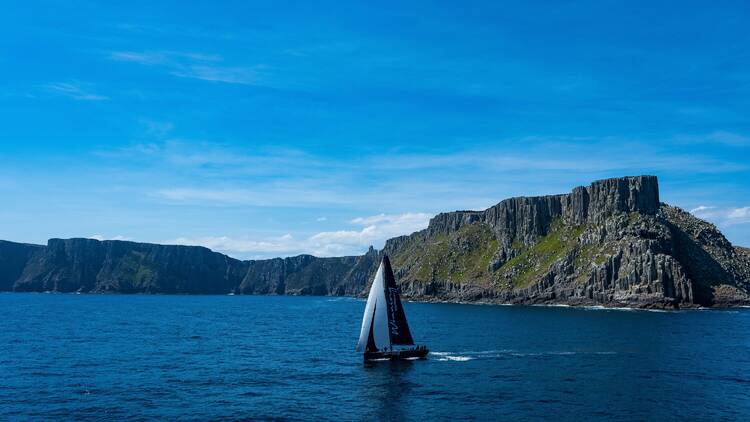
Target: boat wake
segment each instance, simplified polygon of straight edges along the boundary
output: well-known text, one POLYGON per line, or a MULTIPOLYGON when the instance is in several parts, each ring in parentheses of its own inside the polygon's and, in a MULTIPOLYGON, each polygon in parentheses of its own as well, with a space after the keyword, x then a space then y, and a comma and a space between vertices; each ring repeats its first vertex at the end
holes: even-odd
POLYGON ((449 352, 432 352, 429 354, 437 357, 436 361, 458 361, 460 362, 472 360, 475 358, 468 356, 456 355, 449 352))
POLYGON ((462 362, 474 360, 491 359, 518 358, 552 356, 568 356, 584 354, 589 355, 614 355, 618 352, 610 351, 597 351, 593 352, 585 351, 555 351, 533 352, 525 352, 509 349, 501 350, 475 351, 449 352, 430 352, 429 356, 435 358, 434 360, 443 362, 447 361, 462 362))

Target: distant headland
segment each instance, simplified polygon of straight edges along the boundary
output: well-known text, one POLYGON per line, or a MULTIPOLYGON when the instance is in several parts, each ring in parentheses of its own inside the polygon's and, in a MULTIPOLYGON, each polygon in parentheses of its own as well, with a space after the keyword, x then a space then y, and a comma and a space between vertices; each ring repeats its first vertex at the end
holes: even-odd
POLYGON ((45 292, 203 294, 269 294, 362 296, 383 254, 388 254, 405 299, 431 301, 622 306, 652 308, 718 307, 750 305, 750 249, 733 246, 716 227, 680 209, 660 202, 657 177, 651 175, 600 180, 567 194, 506 199, 483 211, 459 211, 439 214, 431 220, 427 229, 388 240, 381 251, 372 248, 362 256, 319 258, 309 255, 261 260, 240 261, 205 248, 77 238, 49 240, 46 246, 0 241, 0 291, 45 292))

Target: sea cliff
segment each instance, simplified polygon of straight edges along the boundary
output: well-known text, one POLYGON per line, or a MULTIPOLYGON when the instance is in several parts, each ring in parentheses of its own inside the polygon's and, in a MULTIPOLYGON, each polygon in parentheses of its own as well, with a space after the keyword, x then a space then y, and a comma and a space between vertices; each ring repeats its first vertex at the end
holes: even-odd
POLYGON ((716 227, 680 209, 660 202, 658 180, 652 175, 601 180, 561 195, 509 198, 483 211, 460 211, 438 214, 424 230, 388 240, 382 250, 371 249, 362 256, 319 258, 308 255, 264 260, 240 261, 202 247, 177 246, 87 239, 50 239, 46 246, 0 241, 0 291, 128 293, 362 295, 383 254, 389 254, 403 296, 413 300, 538 304, 561 304, 672 308, 750 305, 750 251, 732 245, 716 227))

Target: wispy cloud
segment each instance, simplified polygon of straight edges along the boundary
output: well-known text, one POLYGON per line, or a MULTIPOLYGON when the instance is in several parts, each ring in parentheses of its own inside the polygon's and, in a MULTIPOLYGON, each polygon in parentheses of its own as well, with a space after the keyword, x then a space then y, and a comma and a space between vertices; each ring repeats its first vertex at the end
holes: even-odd
POLYGON ((580 139, 573 141, 563 138, 522 138, 501 141, 504 143, 524 144, 526 150, 523 154, 501 148, 472 149, 440 154, 432 153, 398 154, 382 157, 373 157, 367 165, 371 168, 378 168, 386 170, 399 169, 412 169, 480 168, 492 171, 560 171, 593 172, 644 170, 653 171, 695 171, 705 173, 720 173, 740 171, 750 168, 748 164, 692 154, 684 154, 661 150, 650 145, 648 141, 612 138, 598 139, 580 139), (599 150, 599 154, 591 154, 591 150, 599 150))
POLYGON ((683 144, 715 144, 733 147, 750 147, 750 136, 740 133, 720 130, 700 135, 687 135, 683 134, 674 137, 676 141, 683 144))
POLYGON ((160 53, 139 52, 127 51, 116 51, 109 53, 109 58, 113 60, 120 61, 137 63, 145 65, 155 65, 164 63, 167 59, 165 55, 160 53))
MULTIPOLYGON (((697 154, 690 156, 663 150, 644 142, 626 140, 601 142, 576 139, 523 138, 481 148, 406 153, 396 150, 334 156, 321 156, 302 150, 229 146, 222 144, 169 137, 180 131, 168 123, 153 123, 153 130, 169 138, 96 153, 102 162, 113 167, 112 174, 126 184, 139 183, 131 192, 141 200, 161 208, 180 207, 190 213, 194 210, 207 215, 234 215, 247 212, 270 215, 268 232, 259 236, 238 236, 224 224, 215 224, 214 236, 196 236, 180 231, 174 243, 203 245, 235 256, 254 257, 308 253, 323 256, 359 253, 368 246, 426 225, 431 213, 461 209, 483 209, 511 196, 564 193, 575 186, 600 178, 646 173, 670 176, 708 172, 731 172, 748 168, 742 161, 697 154), (348 219, 338 230, 331 215, 362 216, 348 219), (300 221, 283 220, 297 211, 308 215, 300 221), (309 229, 322 222, 321 214, 329 218, 316 234, 309 229), (529 152, 525 155, 518 153, 518 148, 529 152)), ((692 210, 697 215, 707 215, 715 224, 736 225, 744 222, 742 207, 718 210, 707 204, 692 210)))
POLYGON ((737 146, 750 146, 750 137, 740 134, 732 132, 722 131, 718 131, 710 134, 707 138, 710 140, 725 144, 737 146))
MULTIPOLYGON (((298 150, 257 148, 241 149, 228 147, 213 143, 172 138, 163 141, 137 144, 115 150, 99 151, 96 155, 140 168, 144 162, 187 176, 179 179, 167 177, 149 185, 146 191, 150 198, 178 205, 287 207, 324 206, 348 206, 369 207, 374 211, 387 211, 392 204, 402 204, 397 211, 420 208, 427 211, 487 207, 506 197, 521 194, 546 194, 563 192, 572 187, 571 177, 584 183, 600 178, 631 174, 728 173, 747 170, 747 163, 694 154, 690 156, 658 149, 643 142, 624 140, 599 143, 589 140, 581 147, 566 139, 533 138, 500 142, 497 146, 442 152, 427 152, 404 153, 397 150, 351 156, 325 157, 298 150), (527 153, 521 155, 513 145, 520 142, 527 153)), ((149 131, 160 132, 162 137, 172 135, 173 125, 154 123, 149 131)))
POLYGON ((59 82, 42 85, 41 89, 50 94, 71 98, 75 100, 88 101, 97 101, 108 100, 109 97, 92 92, 89 84, 76 81, 70 82, 59 82))
POLYGON ((278 256, 290 256, 300 254, 311 254, 317 256, 337 256, 362 254, 371 245, 381 248, 386 240, 393 237, 411 233, 426 227, 432 215, 424 213, 405 213, 401 214, 381 214, 373 216, 354 218, 349 224, 361 227, 357 229, 347 229, 335 231, 323 231, 304 238, 297 238, 290 234, 262 239, 252 239, 245 237, 216 236, 200 237, 182 237, 164 242, 170 244, 193 245, 202 246, 240 258, 264 258, 278 256))
POLYGON ((149 119, 142 119, 141 122, 144 128, 145 135, 157 139, 162 139, 170 133, 174 129, 174 125, 172 122, 151 120, 149 119))
POLYGON ((231 84, 254 85, 262 85, 264 81, 260 70, 263 66, 243 67, 224 67, 200 65, 192 65, 169 72, 173 75, 180 77, 197 79, 206 81, 227 83, 231 84))
POLYGON ((320 186, 316 187, 314 183, 288 181, 290 182, 266 183, 260 183, 252 188, 223 189, 219 188, 175 188, 161 189, 153 192, 153 197, 163 199, 173 203, 198 204, 219 206, 226 205, 237 205, 267 207, 298 207, 316 204, 323 205, 345 204, 351 202, 343 192, 337 193, 333 188, 329 189, 320 186))
POLYGON ((222 56, 195 52, 155 51, 113 51, 108 53, 108 58, 117 61, 135 63, 148 66, 155 66, 174 76, 222 83, 248 85, 262 85, 266 83, 263 72, 267 67, 262 65, 242 66, 225 64, 222 56))
POLYGON ((218 55, 195 52, 173 51, 164 50, 162 51, 112 51, 108 52, 108 56, 111 60, 138 63, 145 65, 156 65, 160 64, 178 66, 186 62, 190 62, 194 63, 199 62, 219 62, 223 60, 222 56, 218 55))

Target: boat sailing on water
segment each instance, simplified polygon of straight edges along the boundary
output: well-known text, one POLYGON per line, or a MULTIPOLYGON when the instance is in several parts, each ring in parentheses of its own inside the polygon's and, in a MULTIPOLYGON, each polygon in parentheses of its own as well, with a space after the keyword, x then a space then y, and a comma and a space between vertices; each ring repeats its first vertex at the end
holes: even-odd
POLYGON ((415 346, 401 302, 399 293, 388 257, 384 255, 370 289, 363 319, 360 336, 356 351, 364 353, 364 361, 372 360, 387 359, 395 360, 404 359, 424 358, 428 353, 426 346, 415 346), (397 346, 414 346, 414 347, 399 347, 397 346))

